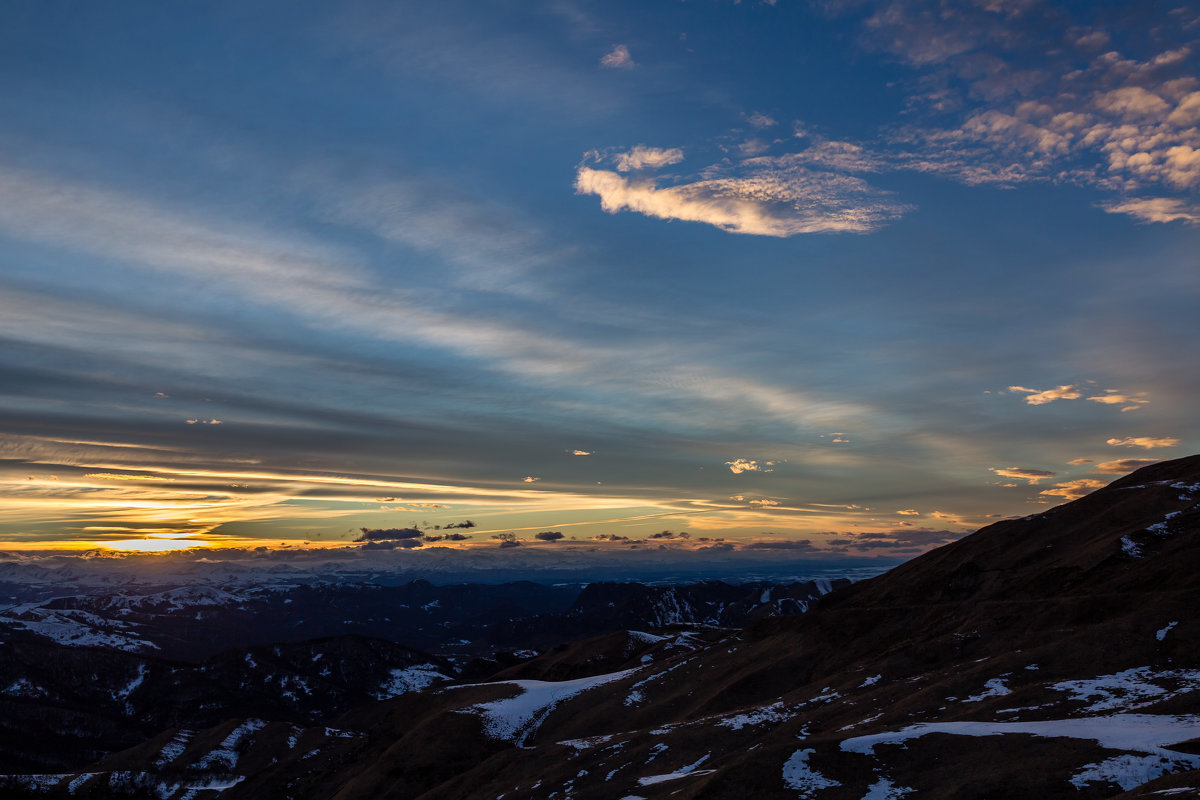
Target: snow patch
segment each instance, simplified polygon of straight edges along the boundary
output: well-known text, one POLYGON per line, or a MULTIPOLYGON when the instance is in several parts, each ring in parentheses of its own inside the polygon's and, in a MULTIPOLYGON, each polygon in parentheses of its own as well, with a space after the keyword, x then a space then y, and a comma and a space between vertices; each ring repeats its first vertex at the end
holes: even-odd
POLYGON ((978 702, 988 698, 1004 696, 1008 695, 1012 693, 1001 678, 994 678, 985 682, 985 690, 979 694, 965 698, 960 702, 978 702))
POLYGON ((876 674, 876 675, 866 678, 858 688, 864 688, 876 685, 882 678, 882 674, 876 674))
POLYGON ((1049 688, 1072 693, 1071 699, 1083 702, 1094 701, 1083 710, 1090 712, 1121 710, 1130 710, 1147 706, 1178 695, 1200 690, 1200 670, 1169 670, 1155 671, 1147 666, 1085 680, 1065 681, 1054 684, 1049 688))
POLYGON ((635 668, 612 673, 573 680, 554 682, 531 680, 518 680, 499 682, 492 684, 476 684, 472 686, 497 685, 512 685, 521 691, 514 696, 476 705, 464 710, 468 713, 473 712, 483 716, 485 731, 491 738, 513 740, 520 747, 558 703, 595 687, 623 679, 636 672, 635 668))
POLYGON ((1131 557, 1136 558, 1142 557, 1142 550, 1140 545, 1127 535, 1124 535, 1120 541, 1123 552, 1131 557))
POLYGON ((1127 790, 1170 772, 1200 768, 1200 756, 1171 750, 1166 746, 1200 736, 1200 715, 1179 715, 1116 714, 1108 716, 1021 722, 968 721, 919 723, 897 731, 857 737, 843 741, 839 747, 844 751, 873 755, 875 745, 884 744, 902 744, 908 740, 933 733, 973 736, 998 736, 1008 734, 1025 734, 1049 738, 1060 737, 1093 740, 1106 749, 1132 752, 1086 766, 1070 780, 1078 789, 1093 781, 1112 781, 1127 790))
POLYGON ((235 768, 239 759, 238 748, 246 737, 263 728, 267 724, 261 719, 248 719, 239 725, 221 742, 219 746, 208 753, 194 764, 194 768, 205 769, 215 766, 220 766, 230 770, 235 768))
POLYGON ((405 668, 391 669, 389 676, 379 688, 371 694, 378 700, 383 700, 426 688, 440 680, 450 680, 449 676, 443 675, 435 664, 428 663, 405 668))
POLYGON ((718 720, 715 724, 724 727, 737 731, 747 726, 754 726, 771 723, 783 722, 791 718, 794 714, 786 710, 781 702, 777 702, 768 706, 756 709, 752 711, 729 716, 718 720))
POLYGON ((691 764, 687 765, 672 773, 663 774, 643 777, 638 779, 639 785, 646 786, 698 775, 712 774, 716 770, 698 770, 697 768, 709 758, 711 754, 706 754, 699 759, 691 764))
POLYGON ((868 788, 868 792, 863 796, 862 800, 899 800, 906 795, 916 791, 910 788, 895 786, 886 778, 882 778, 868 788))
POLYGON ((789 788, 802 792, 804 797, 811 797, 817 790, 842 785, 839 781, 828 778, 813 770, 808 763, 808 759, 816 751, 810 748, 795 751, 783 765, 782 773, 784 782, 789 788))
POLYGON ((1157 631, 1155 635, 1157 640, 1161 642, 1172 629, 1178 625, 1178 621, 1171 622, 1163 628, 1157 631))
POLYGON ((160 768, 172 762, 183 753, 194 735, 193 731, 185 729, 181 729, 162 749, 153 763, 156 768, 160 768))

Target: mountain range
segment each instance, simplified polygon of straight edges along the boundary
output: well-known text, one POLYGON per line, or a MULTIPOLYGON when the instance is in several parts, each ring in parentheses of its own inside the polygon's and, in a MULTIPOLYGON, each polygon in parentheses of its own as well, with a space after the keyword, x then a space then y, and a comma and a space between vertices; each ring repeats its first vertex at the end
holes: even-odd
MULTIPOLYGON (((1083 498, 1025 518, 1001 521, 868 580, 838 585, 653 587, 605 584, 586 586, 561 608, 488 624, 491 651, 423 653, 374 638, 262 643, 172 666, 145 666, 164 656, 93 646, 76 666, 135 657, 102 691, 112 715, 127 703, 145 738, 68 770, 33 772, 34 752, 15 770, 23 742, 11 725, 4 728, 9 790, 36 796, 202 798, 578 798, 815 798, 819 800, 1200 797, 1200 541, 1200 455, 1145 467, 1083 498), (313 709, 287 706, 285 693, 316 697, 313 709), (200 708, 217 685, 230 688, 220 706, 200 708), (524 642, 535 652, 499 652, 496 647, 524 642), (320 676, 330 663, 365 665, 320 676)), ((6 693, 0 719, 11 719, 13 705, 45 710, 70 681, 24 677, 71 649, 51 642, 33 626, 41 612, 23 608, 2 634, 23 660, 0 683, 27 681, 21 694, 6 693)), ((174 614, 161 605, 114 615, 93 601, 80 605, 38 603, 43 612, 78 612, 118 621, 139 614, 139 639, 167 651, 175 640, 148 620, 174 614)), ((65 716, 52 727, 32 716, 19 723, 29 739, 70 726, 65 716)))

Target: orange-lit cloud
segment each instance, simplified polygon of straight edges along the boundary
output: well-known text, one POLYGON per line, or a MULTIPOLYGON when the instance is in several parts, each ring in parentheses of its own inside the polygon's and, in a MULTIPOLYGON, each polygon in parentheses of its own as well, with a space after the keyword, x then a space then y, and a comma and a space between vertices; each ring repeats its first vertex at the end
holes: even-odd
POLYGON ((1077 466, 1089 464, 1094 463, 1093 459, 1082 458, 1078 458, 1072 460, 1066 463, 1072 466, 1077 466))
POLYGON ((915 509, 905 509, 901 510, 897 510, 895 513, 899 515, 906 516, 917 516, 921 513, 915 509))
POLYGON ((778 168, 760 163, 730 177, 715 177, 663 187, 648 179, 629 179, 616 172, 579 167, 575 184, 576 193, 597 195, 605 212, 630 211, 661 219, 702 222, 732 233, 779 237, 822 232, 866 232, 900 216, 908 208, 890 200, 858 177, 797 167, 778 168))
POLYGON ((1123 406, 1120 410, 1123 412, 1135 410, 1141 406, 1149 403, 1149 401, 1143 398, 1140 393, 1137 395, 1131 395, 1123 393, 1118 390, 1108 389, 1104 395, 1089 397, 1089 401, 1107 405, 1119 405, 1123 406))
POLYGON ((1126 214, 1146 223, 1167 223, 1177 221, 1195 225, 1200 222, 1200 207, 1177 198, 1154 197, 1135 199, 1109 203, 1102 206, 1104 210, 1110 213, 1126 214))
POLYGON ((1003 477, 1025 480, 1030 485, 1036 484, 1042 480, 1053 477, 1055 473, 1051 471, 1014 467, 1008 467, 1004 468, 988 468, 993 472, 1003 477))
POLYGON ((1127 437, 1123 438, 1109 438, 1106 443, 1112 446, 1139 447, 1145 449, 1152 449, 1162 447, 1172 447, 1178 445, 1180 440, 1174 437, 1127 437))
POLYGON ((1023 399, 1027 405, 1040 405, 1063 399, 1078 399, 1082 397, 1082 391, 1073 385, 1062 385, 1053 389, 1043 390, 1032 389, 1019 386, 1009 386, 1008 391, 1016 393, 1025 393, 1029 395, 1023 399))
POLYGON ((1104 486, 1104 482, 1093 479, 1078 479, 1057 484, 1050 488, 1041 491, 1039 495, 1052 496, 1060 496, 1070 501, 1084 496, 1095 490, 1104 486))
POLYGON ((763 471, 763 467, 755 460, 750 460, 739 458, 732 461, 725 462, 732 473, 737 474, 753 471, 763 471))
POLYGON ((644 169, 656 169, 681 162, 685 158, 681 148, 657 148, 637 145, 630 152, 618 154, 615 158, 616 169, 621 172, 637 171, 644 169))
POLYGON ((1098 463, 1090 472, 1096 474, 1112 474, 1123 475, 1145 466, 1159 462, 1159 459, 1124 459, 1098 463))

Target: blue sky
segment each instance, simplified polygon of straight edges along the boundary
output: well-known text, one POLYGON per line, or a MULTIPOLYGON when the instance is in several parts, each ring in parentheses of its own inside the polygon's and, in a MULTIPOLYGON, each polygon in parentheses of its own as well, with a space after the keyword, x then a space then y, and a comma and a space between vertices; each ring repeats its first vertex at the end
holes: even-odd
POLYGON ((679 551, 788 545, 801 556, 910 555, 1005 516, 1028 514, 1101 485, 1143 463, 1195 453, 1200 235, 1200 7, 1186 3, 1045 3, 1034 0, 602 3, 25 4, 9 9, 0 36, 0 484, 0 546, 26 549, 152 539, 250 545, 348 543, 360 530, 477 523, 462 548, 493 548, 508 531, 531 548, 630 548, 662 529, 691 534, 656 540, 679 551), (564 540, 537 542, 540 530, 562 530, 564 540))

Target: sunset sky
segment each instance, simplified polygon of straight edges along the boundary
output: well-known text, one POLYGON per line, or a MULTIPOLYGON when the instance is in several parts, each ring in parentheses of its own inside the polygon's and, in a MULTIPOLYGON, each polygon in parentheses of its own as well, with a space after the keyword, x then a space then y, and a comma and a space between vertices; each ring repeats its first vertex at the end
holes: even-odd
MULTIPOLYGON (((1151 462, 1200 452, 1200 7, 1194 1, 1041 3, 1036 0, 531 2, 7 3, 0 41, 0 550, 169 546, 168 542, 329 548, 376 529, 423 528, 423 548, 500 549, 506 537, 553 554, 663 545, 673 552, 753 549, 799 557, 915 554, 1006 516, 1036 513, 1151 462)), ((399 555, 418 540, 378 538, 399 555)))

